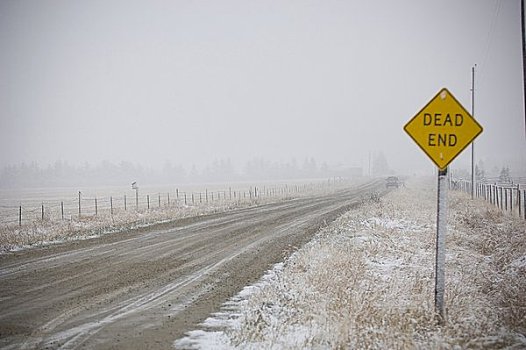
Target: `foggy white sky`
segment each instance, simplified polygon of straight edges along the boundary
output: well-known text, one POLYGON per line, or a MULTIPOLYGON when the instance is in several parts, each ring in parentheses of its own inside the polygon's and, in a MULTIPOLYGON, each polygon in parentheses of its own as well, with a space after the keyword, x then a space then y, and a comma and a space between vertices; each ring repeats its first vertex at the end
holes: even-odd
MULTIPOLYGON (((124 160, 157 167, 168 161, 188 167, 230 157, 236 165, 256 156, 278 161, 308 157, 331 164, 366 165, 369 152, 383 151, 393 169, 408 172, 434 168, 431 162, 403 131, 403 125, 425 105, 444 86, 470 111, 471 67, 477 62, 476 117, 486 130, 477 140, 477 157, 487 162, 526 164, 526 147, 523 109, 520 22, 520 1, 326 1, 77 1, 41 0, 35 1, 4 0, 0 1, 0 166, 37 160, 42 166, 60 159, 74 164, 124 160)), ((468 158, 465 153, 452 166, 463 166, 468 158)))

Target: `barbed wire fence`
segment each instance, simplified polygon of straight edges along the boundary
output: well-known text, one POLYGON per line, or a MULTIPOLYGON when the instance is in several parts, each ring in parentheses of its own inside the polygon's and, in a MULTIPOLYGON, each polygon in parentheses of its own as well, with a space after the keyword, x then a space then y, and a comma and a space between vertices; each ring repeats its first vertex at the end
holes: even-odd
MULTIPOLYGON (((521 178, 516 181, 512 181, 505 183, 500 183, 496 180, 490 183, 488 180, 476 182, 474 194, 476 198, 481 198, 494 205, 502 211, 513 215, 517 215, 522 219, 526 220, 526 182, 524 178, 521 178)), ((472 193, 472 185, 471 181, 463 179, 450 179, 450 189, 461 191, 470 194, 472 193)))
POLYGON ((191 207, 240 205, 261 200, 274 199, 278 200, 303 194, 317 190, 323 190, 342 183, 344 179, 330 179, 322 182, 303 184, 286 184, 275 186, 249 186, 243 189, 231 187, 222 190, 184 191, 176 188, 162 192, 148 193, 141 193, 138 189, 132 197, 128 194, 96 196, 86 196, 80 191, 74 196, 60 200, 43 200, 37 204, 35 200, 29 201, 20 201, 20 205, 0 205, 0 227, 6 227, 21 226, 38 222, 79 221, 97 218, 110 218, 127 213, 145 213, 164 209, 173 210, 191 207))

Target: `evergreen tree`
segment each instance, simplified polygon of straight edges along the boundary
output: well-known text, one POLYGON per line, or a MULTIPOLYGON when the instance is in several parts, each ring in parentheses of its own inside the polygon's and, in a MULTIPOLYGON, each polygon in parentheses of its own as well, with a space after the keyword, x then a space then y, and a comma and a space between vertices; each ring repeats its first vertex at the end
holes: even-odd
POLYGON ((506 166, 507 167, 502 167, 499 178, 499 181, 502 183, 511 183, 510 169, 506 166))

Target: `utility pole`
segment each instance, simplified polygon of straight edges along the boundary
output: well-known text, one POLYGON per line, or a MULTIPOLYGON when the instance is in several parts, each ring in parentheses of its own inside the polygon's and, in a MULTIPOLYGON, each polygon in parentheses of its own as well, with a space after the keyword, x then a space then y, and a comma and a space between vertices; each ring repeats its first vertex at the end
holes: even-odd
POLYGON ((525 126, 525 137, 526 135, 526 43, 525 38, 526 40, 525 27, 525 19, 524 17, 525 13, 525 9, 524 0, 521 0, 521 21, 522 43, 523 65, 523 84, 524 104, 525 126))
MULTIPOLYGON (((476 188, 475 180, 476 182, 475 175, 475 142, 473 141, 471 146, 472 150, 471 155, 471 198, 474 199, 475 195, 475 186, 476 188)), ((472 73, 471 96, 471 114, 474 119, 475 117, 475 82, 475 73, 476 63, 472 68, 472 73)))
POLYGON ((368 174, 370 178, 372 174, 371 173, 371 151, 369 151, 368 158, 368 174))

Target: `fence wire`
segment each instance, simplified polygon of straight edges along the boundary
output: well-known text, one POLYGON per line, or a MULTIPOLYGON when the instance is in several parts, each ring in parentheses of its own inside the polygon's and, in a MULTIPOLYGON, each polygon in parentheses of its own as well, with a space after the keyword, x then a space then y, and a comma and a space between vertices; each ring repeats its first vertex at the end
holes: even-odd
POLYGON ((483 199, 494 205, 504 212, 517 215, 522 219, 526 220, 526 183, 520 183, 516 184, 512 183, 476 183, 474 191, 470 180, 462 180, 450 179, 450 189, 466 192, 470 195, 473 191, 475 197, 483 199))
POLYGON ((52 200, 48 199, 40 201, 36 200, 19 201, 20 205, 0 205, 0 226, 24 225, 39 221, 51 221, 69 220, 100 216, 112 216, 118 213, 129 211, 141 212, 166 208, 175 208, 183 206, 197 206, 215 204, 219 205, 263 198, 285 197, 310 191, 317 188, 334 186, 336 182, 325 182, 296 185, 260 186, 252 186, 242 189, 238 187, 209 191, 207 189, 199 191, 184 191, 177 189, 169 191, 151 193, 121 194, 123 195, 85 196, 80 192, 76 195, 60 200, 52 200))

